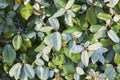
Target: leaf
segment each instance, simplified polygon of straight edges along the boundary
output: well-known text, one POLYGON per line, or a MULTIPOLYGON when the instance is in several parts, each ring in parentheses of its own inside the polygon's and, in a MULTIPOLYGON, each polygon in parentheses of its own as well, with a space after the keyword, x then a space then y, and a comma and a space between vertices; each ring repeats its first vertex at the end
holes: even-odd
POLYGON ((90 27, 90 31, 93 33, 97 32, 102 26, 103 25, 91 25, 90 27))
POLYGON ((95 8, 91 8, 89 9, 88 9, 86 13, 86 17, 88 21, 91 25, 93 25, 97 23, 96 15, 94 9, 95 8))
POLYGON ((114 61, 116 64, 120 64, 120 54, 119 53, 115 53, 114 61))
POLYGON ((22 41, 25 46, 29 48, 33 45, 32 44, 29 38, 26 34, 22 34, 22 41))
POLYGON ((75 73, 74 76, 74 80, 80 80, 80 75, 77 73, 75 73))
POLYGON ((82 63, 86 66, 88 66, 89 60, 88 52, 87 51, 83 51, 81 55, 81 59, 82 63))
POLYGON ((9 72, 10 77, 13 77, 14 75, 18 74, 19 77, 20 75, 20 70, 22 66, 21 63, 17 63, 13 65, 9 72), (18 72, 18 73, 15 72, 19 71, 18 72), (19 70, 18 71, 18 69, 19 69, 19 70))
POLYGON ((50 73, 49 76, 51 79, 53 77, 55 73, 53 72, 55 71, 51 70, 48 72, 50 73))
POLYGON ((22 43, 22 39, 21 35, 15 35, 12 41, 13 47, 16 49, 14 50, 19 50, 20 48, 22 43))
POLYGON ((66 13, 65 16, 65 21, 67 25, 72 26, 73 26, 72 16, 70 14, 66 13))
POLYGON ((92 50, 93 51, 97 50, 102 47, 102 44, 99 42, 92 44, 88 46, 88 50, 92 50))
POLYGON ((95 64, 99 59, 99 54, 97 53, 93 53, 91 59, 92 59, 92 63, 95 64))
POLYGON ((109 65, 106 65, 105 73, 109 80, 115 80, 116 74, 114 67, 112 65, 108 64, 109 65))
POLYGON ((35 74, 34 69, 30 66, 32 65, 26 64, 24 64, 24 71, 27 76, 31 79, 34 78, 35 74))
POLYGON ((119 1, 120 0, 109 0, 109 5, 110 7, 114 7, 119 1))
POLYGON ((6 8, 9 4, 4 2, 0 2, 0 9, 2 9, 6 8))
POLYGON ((76 12, 80 10, 81 8, 81 6, 79 5, 73 5, 71 9, 72 9, 72 11, 76 12))
POLYGON ((55 17, 59 17, 63 15, 64 15, 66 10, 63 8, 62 8, 55 13, 54 14, 53 16, 55 17))
POLYGON ((84 49, 85 48, 80 45, 73 45, 71 49, 70 48, 70 53, 79 53, 83 51, 84 49))
POLYGON ((21 73, 20 80, 28 80, 28 78, 24 71, 24 68, 22 68, 21 73))
POLYGON ((61 40, 61 34, 58 32, 54 32, 53 35, 53 45, 55 49, 59 51, 61 48, 62 41, 61 40))
POLYGON ((22 65, 21 64, 16 68, 14 78, 17 80, 20 78, 22 65))
POLYGON ((5 47, 3 49, 3 53, 2 51, 3 57, 3 58, 5 62, 10 64, 13 63, 16 57, 16 53, 13 47, 9 44, 5 45, 5 47))
POLYGON ((107 33, 110 38, 113 42, 118 43, 120 42, 120 40, 116 33, 112 30, 109 30, 107 33))
POLYGON ((120 44, 114 44, 113 46, 113 50, 117 53, 120 53, 120 44))
POLYGON ((42 57, 44 60, 48 62, 49 60, 49 56, 45 54, 43 54, 42 57))
POLYGON ((30 4, 28 4, 23 6, 22 6, 20 10, 20 12, 21 16, 27 20, 32 14, 33 8, 30 4))
POLYGON ((104 66, 105 62, 105 59, 101 53, 99 56, 99 60, 104 66))
POLYGON ((65 57, 63 54, 57 54, 57 55, 53 57, 52 62, 56 65, 62 65, 64 63, 65 57))
POLYGON ((66 9, 72 8, 70 7, 74 4, 75 0, 69 0, 66 5, 65 8, 66 9))
POLYGON ((111 19, 111 15, 101 12, 97 14, 97 17, 100 19, 105 21, 111 19))
POLYGON ((49 77, 49 68, 47 67, 43 67, 45 68, 38 66, 35 68, 35 71, 37 75, 39 78, 39 79, 43 80, 47 80, 49 77))
POLYGON ((49 23, 50 23, 52 27, 54 27, 55 30, 58 30, 59 28, 59 22, 57 18, 53 17, 49 18, 49 23))
POLYGON ((54 29, 53 27, 49 26, 47 27, 41 27, 40 30, 42 32, 49 32, 54 29))
POLYGON ((81 67, 76 67, 76 72, 80 75, 86 74, 85 73, 81 67))
POLYGON ((37 58, 35 61, 35 64, 40 65, 38 66, 43 66, 44 65, 44 61, 41 59, 37 58))
POLYGON ((53 34, 51 34, 47 36, 44 38, 44 43, 50 47, 52 48, 53 46, 53 34))
POLYGON ((63 8, 65 7, 65 3, 64 0, 54 0, 55 5, 58 9, 63 8))
POLYGON ((73 62, 69 61, 66 62, 66 63, 62 65, 62 68, 65 75, 67 75, 75 73, 75 67, 73 62))

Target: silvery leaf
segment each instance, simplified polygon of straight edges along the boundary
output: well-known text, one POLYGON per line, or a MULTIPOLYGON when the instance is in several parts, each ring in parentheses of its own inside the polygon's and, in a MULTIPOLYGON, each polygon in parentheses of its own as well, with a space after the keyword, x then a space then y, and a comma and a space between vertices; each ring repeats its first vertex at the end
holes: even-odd
POLYGON ((82 63, 86 66, 88 66, 89 60, 88 52, 87 51, 83 51, 81 55, 81 59, 82 63))
POLYGON ((73 26, 72 17, 71 15, 66 13, 65 16, 65 21, 67 25, 72 26, 73 26))
POLYGON ((28 80, 28 78, 24 71, 23 67, 21 71, 21 73, 20 80, 28 80))
POLYGON ((99 54, 97 53, 93 53, 91 59, 92 59, 92 63, 95 64, 99 59, 99 54))
POLYGON ((72 16, 73 17, 75 17, 75 15, 72 10, 68 10, 67 13, 68 14, 72 16))
POLYGON ((80 75, 86 74, 85 73, 81 67, 76 67, 76 72, 80 75))
POLYGON ((53 45, 56 50, 60 50, 62 45, 61 34, 58 32, 54 32, 53 35, 52 39, 53 37, 53 45))
POLYGON ((88 50, 94 51, 102 47, 102 44, 98 42, 93 44, 92 44, 88 46, 88 50))
POLYGON ((105 63, 105 59, 102 54, 99 54, 99 60, 103 65, 105 63))
POLYGON ((58 19, 54 17, 50 17, 49 19, 49 23, 50 23, 52 27, 54 27, 55 30, 58 30, 59 28, 59 23, 58 19))
POLYGON ((112 30, 109 30, 107 33, 110 38, 113 42, 118 43, 120 42, 120 40, 116 33, 112 30))
POLYGON ((44 60, 48 62, 49 60, 49 56, 45 54, 43 54, 42 57, 44 60))
POLYGON ((48 32, 54 29, 53 27, 49 26, 45 27, 41 27, 39 30, 39 31, 44 32, 48 32))
POLYGON ((53 34, 51 34, 47 36, 44 38, 44 43, 50 47, 53 47, 53 34))
POLYGON ((54 75, 54 71, 52 70, 50 70, 49 74, 50 72, 49 76, 51 79, 54 75))
POLYGON ((77 44, 73 45, 71 49, 70 48, 70 53, 79 53, 83 51, 84 49, 85 48, 80 45, 75 45, 77 44))
POLYGON ((53 16, 55 17, 59 17, 63 15, 64 15, 66 10, 63 8, 62 8, 56 12, 53 16))
POLYGON ((74 80, 80 80, 80 75, 77 73, 75 73, 74 76, 74 80))
POLYGON ((36 60, 35 58, 35 64, 40 66, 44 65, 44 61, 41 59, 37 58, 36 60))
POLYGON ((51 50, 51 47, 47 46, 43 49, 43 54, 49 54, 51 50))
POLYGON ((65 8, 66 9, 68 9, 74 4, 75 0, 69 0, 66 5, 65 8))

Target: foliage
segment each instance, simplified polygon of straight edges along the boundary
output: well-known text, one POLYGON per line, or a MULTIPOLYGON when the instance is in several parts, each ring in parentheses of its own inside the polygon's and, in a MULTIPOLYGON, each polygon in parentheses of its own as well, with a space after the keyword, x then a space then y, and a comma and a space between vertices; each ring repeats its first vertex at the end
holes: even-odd
POLYGON ((0 0, 0 80, 120 80, 120 0, 0 0))

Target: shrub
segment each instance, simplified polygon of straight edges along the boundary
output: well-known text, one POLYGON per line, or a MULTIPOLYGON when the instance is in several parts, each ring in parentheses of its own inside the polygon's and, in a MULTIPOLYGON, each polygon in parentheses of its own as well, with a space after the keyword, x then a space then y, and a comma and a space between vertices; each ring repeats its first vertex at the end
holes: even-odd
POLYGON ((74 80, 86 80, 84 79, 91 80, 120 80, 120 0, 0 0, 0 80, 74 80))

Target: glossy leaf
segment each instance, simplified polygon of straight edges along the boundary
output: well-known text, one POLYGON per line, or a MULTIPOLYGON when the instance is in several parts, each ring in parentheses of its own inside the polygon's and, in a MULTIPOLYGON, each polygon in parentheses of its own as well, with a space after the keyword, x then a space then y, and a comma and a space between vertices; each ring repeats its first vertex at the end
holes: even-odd
POLYGON ((22 38, 21 35, 18 35, 14 36, 14 37, 12 41, 13 47, 16 49, 14 50, 19 50, 21 46, 22 42, 22 38))
POLYGON ((27 76, 31 79, 34 78, 35 74, 34 69, 30 66, 32 65, 26 64, 24 66, 24 71, 27 76))
POLYGON ((3 49, 2 56, 3 54, 3 58, 5 62, 10 64, 13 63, 16 57, 16 53, 13 47, 9 44, 7 44, 3 49))
POLYGON ((22 17, 26 19, 27 20, 32 14, 33 9, 31 5, 29 4, 22 6, 20 12, 22 17))

